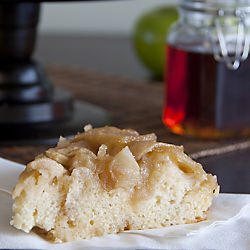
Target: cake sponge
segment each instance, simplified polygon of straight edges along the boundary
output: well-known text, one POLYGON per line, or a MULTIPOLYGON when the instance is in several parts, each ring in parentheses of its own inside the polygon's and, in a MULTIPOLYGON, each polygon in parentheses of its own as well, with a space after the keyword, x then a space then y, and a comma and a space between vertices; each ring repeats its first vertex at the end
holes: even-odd
POLYGON ((219 190, 216 177, 206 173, 200 164, 195 162, 185 154, 182 147, 157 142, 155 134, 140 135, 135 130, 127 129, 120 129, 112 127, 93 128, 87 125, 84 132, 78 134, 72 139, 60 138, 57 146, 48 150, 27 165, 18 182, 13 192, 13 217, 10 224, 27 233, 34 229, 50 240, 56 242, 64 242, 104 235, 128 230, 157 228, 188 223, 194 223, 206 219, 207 212, 219 190))

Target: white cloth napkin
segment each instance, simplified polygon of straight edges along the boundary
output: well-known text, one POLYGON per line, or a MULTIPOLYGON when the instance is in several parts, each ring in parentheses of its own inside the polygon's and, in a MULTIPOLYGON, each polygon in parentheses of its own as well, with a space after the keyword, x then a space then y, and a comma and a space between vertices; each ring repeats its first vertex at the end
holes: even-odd
POLYGON ((250 195, 234 194, 220 194, 214 203, 209 213, 208 220, 203 222, 187 225, 174 226, 166 228, 148 230, 134 231, 129 231, 115 235, 110 235, 103 237, 98 237, 87 240, 82 240, 69 243, 57 244, 49 243, 33 233, 27 234, 12 227, 9 223, 12 212, 11 210, 12 202, 9 192, 12 190, 20 173, 24 168, 22 165, 0 158, 0 249, 31 249, 72 250, 89 250, 140 249, 212 249, 239 250, 245 250, 250 249, 250 195))

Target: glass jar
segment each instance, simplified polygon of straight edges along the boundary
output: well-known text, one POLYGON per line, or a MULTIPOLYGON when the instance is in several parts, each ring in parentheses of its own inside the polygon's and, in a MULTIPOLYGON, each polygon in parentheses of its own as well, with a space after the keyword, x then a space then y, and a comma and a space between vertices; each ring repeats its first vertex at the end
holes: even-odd
POLYGON ((249 52, 250 36, 250 0, 212 0, 208 1, 196 0, 181 0, 179 8, 179 20, 172 28, 167 40, 166 87, 164 112, 163 113, 163 122, 173 133, 206 138, 212 138, 229 137, 241 135, 250 135, 250 60, 248 56, 249 52))

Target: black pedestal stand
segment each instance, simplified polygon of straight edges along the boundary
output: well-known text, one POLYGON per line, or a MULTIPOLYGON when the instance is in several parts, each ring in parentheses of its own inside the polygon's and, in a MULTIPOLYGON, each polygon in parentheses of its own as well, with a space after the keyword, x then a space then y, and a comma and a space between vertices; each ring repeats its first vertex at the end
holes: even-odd
POLYGON ((90 123, 95 126, 100 126, 109 123, 110 119, 108 114, 100 108, 86 103, 74 102, 70 93, 62 89, 56 89, 47 78, 41 66, 36 62, 32 60, 32 55, 35 45, 37 27, 39 19, 40 3, 27 3, 0 4, 0 144, 14 144, 48 142, 54 142, 61 135, 65 136, 73 134, 83 129, 84 124, 90 123))

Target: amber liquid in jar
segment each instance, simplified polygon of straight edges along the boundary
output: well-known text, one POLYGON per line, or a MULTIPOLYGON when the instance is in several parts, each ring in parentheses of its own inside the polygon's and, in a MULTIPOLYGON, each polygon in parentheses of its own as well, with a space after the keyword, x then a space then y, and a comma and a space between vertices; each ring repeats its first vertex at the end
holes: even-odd
POLYGON ((228 68, 224 62, 219 62, 215 60, 213 54, 209 54, 187 51, 167 45, 167 59, 165 85, 166 83, 165 104, 163 114, 163 122, 174 134, 182 134, 205 138, 214 138, 227 137, 250 134, 250 58, 243 62, 238 70, 232 70, 228 68))

